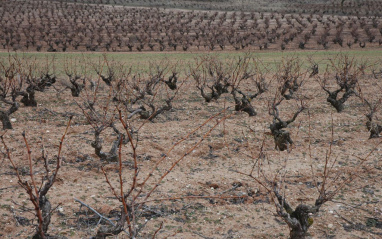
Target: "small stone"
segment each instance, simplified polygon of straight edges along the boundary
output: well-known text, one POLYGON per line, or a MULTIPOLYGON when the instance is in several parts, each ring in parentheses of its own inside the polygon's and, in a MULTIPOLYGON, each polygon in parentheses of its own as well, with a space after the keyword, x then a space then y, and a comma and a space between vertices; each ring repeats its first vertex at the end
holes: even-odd
POLYGON ((364 192, 372 195, 374 194, 374 190, 368 188, 364 188, 364 192))
POLYGON ((16 118, 13 118, 9 120, 12 122, 16 122, 17 121, 16 118))
POLYGON ((333 228, 333 224, 328 224, 328 228, 333 228))

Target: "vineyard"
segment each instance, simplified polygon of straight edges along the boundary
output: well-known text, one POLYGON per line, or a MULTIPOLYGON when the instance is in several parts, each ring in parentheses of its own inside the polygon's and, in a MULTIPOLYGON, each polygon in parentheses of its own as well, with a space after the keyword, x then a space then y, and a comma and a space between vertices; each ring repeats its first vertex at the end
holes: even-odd
POLYGON ((378 238, 381 234, 380 184, 381 170, 380 136, 382 129, 380 109, 382 99, 380 82, 382 75, 378 60, 368 61, 345 54, 332 55, 328 58, 284 56, 273 62, 266 62, 250 54, 242 54, 229 59, 213 55, 201 55, 187 62, 171 59, 152 60, 145 70, 141 68, 118 61, 105 55, 95 58, 80 55, 56 59, 53 55, 40 59, 12 54, 1 58, 1 86, 2 156, 0 210, 2 214, 1 236, 7 238, 25 238, 33 235, 37 238, 104 238, 115 235, 119 238, 266 238, 287 238, 289 226, 291 238, 352 236, 378 238))
POLYGON ((39 1, 0 0, 0 160, 2 166, 0 170, 0 238, 64 239, 69 238, 199 238, 203 239, 260 238, 382 238, 382 161, 382 79, 381 52, 382 38, 382 1, 333 0, 303 1, 223 0, 200 1, 194 0, 73 0, 39 1))
POLYGON ((307 0, 298 1, 288 0, 284 1, 280 0, 265 1, 259 0, 212 0, 208 1, 194 0, 183 0, 179 1, 171 0, 159 0, 155 1, 151 0, 77 0, 70 0, 69 2, 113 5, 132 6, 157 7, 182 9, 205 10, 232 11, 246 11, 269 12, 276 12, 274 11, 289 13, 322 14, 372 16, 380 16, 381 12, 381 2, 377 0, 377 1, 337 0, 327 1, 329 0, 319 0, 315 1, 307 0))
MULTIPOLYGON (((159 8, 159 0, 151 3, 158 8, 134 7, 134 1, 60 1, 24 1, 13 0, 0 2, 0 43, 3 51, 40 51, 55 52, 78 51, 117 52, 166 51, 195 51, 252 50, 329 49, 345 48, 343 49, 378 47, 382 45, 381 1, 364 1, 356 6, 354 1, 346 1, 342 8, 339 4, 322 4, 315 7, 308 4, 302 6, 290 5, 291 9, 309 9, 309 11, 295 13, 283 7, 284 11, 257 11, 251 8, 244 8, 248 11, 186 10, 159 8), (329 8, 323 11, 315 11, 316 7, 323 9, 329 8)), ((188 4, 187 1, 176 1, 180 4, 188 4)), ((143 6, 152 6, 149 0, 143 6)), ((199 6, 191 1, 190 5, 199 6)), ((197 1, 203 5, 203 1, 197 1)), ((218 10, 230 10, 224 8, 218 10)))

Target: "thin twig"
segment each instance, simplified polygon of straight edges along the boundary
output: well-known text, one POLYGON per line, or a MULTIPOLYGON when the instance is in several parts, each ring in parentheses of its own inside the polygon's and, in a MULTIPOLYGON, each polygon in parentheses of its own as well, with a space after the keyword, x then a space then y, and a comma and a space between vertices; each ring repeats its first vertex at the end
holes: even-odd
POLYGON ((115 227, 116 225, 109 219, 98 212, 93 208, 87 204, 78 199, 74 198, 75 201, 79 203, 83 206, 87 207, 88 209, 92 211, 100 217, 100 221, 96 224, 98 225, 100 223, 101 219, 103 219, 110 223, 111 225, 115 227))

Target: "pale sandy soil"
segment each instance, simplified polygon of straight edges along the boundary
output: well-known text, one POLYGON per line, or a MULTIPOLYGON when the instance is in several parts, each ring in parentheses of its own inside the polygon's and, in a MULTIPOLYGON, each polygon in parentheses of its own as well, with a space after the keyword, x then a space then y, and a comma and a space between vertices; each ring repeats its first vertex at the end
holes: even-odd
MULTIPOLYGON (((289 233, 287 225, 275 214, 275 208, 267 192, 253 180, 234 171, 250 172, 265 137, 263 169, 268 173, 274 173, 286 163, 285 192, 292 205, 297 206, 300 200, 312 204, 317 197, 317 190, 311 186, 314 180, 312 176, 311 164, 321 173, 331 138, 331 128, 333 120, 334 132, 332 158, 337 158, 334 171, 354 170, 359 161, 357 157, 364 158, 381 139, 368 139, 369 135, 365 126, 366 109, 356 97, 350 98, 343 113, 339 114, 326 102, 326 96, 314 79, 308 79, 300 92, 306 96, 310 117, 307 110, 288 128, 296 145, 291 152, 277 152, 274 148, 273 138, 266 134, 271 118, 268 114, 268 101, 273 97, 273 89, 252 101, 259 115, 251 117, 244 113, 238 113, 229 118, 206 138, 202 144, 180 162, 164 180, 150 198, 154 199, 192 195, 209 196, 236 196, 249 195, 245 200, 223 199, 184 199, 149 203, 146 217, 142 217, 141 223, 148 221, 141 234, 141 238, 151 238, 162 221, 163 225, 156 238, 287 238, 289 233), (309 151, 309 142, 311 142, 311 158, 309 151), (239 182, 243 185, 235 187, 239 182)), ((63 145, 63 163, 56 182, 48 194, 54 210, 49 231, 53 236, 59 234, 71 238, 89 238, 95 235, 98 218, 89 212, 91 220, 87 221, 84 207, 80 213, 80 206, 73 198, 80 199, 106 216, 113 218, 112 211, 119 208, 120 203, 115 200, 100 168, 102 164, 94 153, 94 149, 89 145, 93 139, 92 130, 76 105, 68 90, 58 95, 53 89, 37 94, 38 108, 21 107, 12 117, 16 119, 14 129, 6 132, 4 138, 11 150, 12 158, 22 167, 26 168, 26 150, 20 133, 25 130, 35 159, 40 156, 42 136, 45 148, 52 159, 56 155, 59 141, 68 119, 55 113, 76 112, 75 116, 63 145)), ((382 224, 381 181, 382 175, 381 150, 379 149, 370 155, 363 167, 359 169, 359 177, 338 193, 333 202, 326 203, 314 218, 314 223, 309 230, 311 238, 380 238, 381 229, 365 226, 368 218, 374 218, 382 224), (359 230, 349 227, 351 221, 359 230)), ((206 104, 191 81, 181 92, 174 104, 174 109, 160 116, 152 123, 147 123, 139 132, 140 141, 137 149, 139 170, 138 183, 142 180, 166 151, 176 142, 211 116, 223 109, 225 105, 234 107, 230 95, 225 95, 218 101, 206 104)), ((15 219, 16 215, 37 221, 30 212, 20 211, 22 205, 28 208, 33 208, 27 195, 19 186, 7 159, 3 156, 1 160, 0 179, 0 213, 2 217, 0 224, 0 238, 25 238, 33 234, 34 226, 20 226, 15 219)), ((152 178, 156 179, 202 137, 213 124, 209 124, 169 153, 168 159, 155 170, 152 178)), ((128 186, 133 174, 131 150, 125 145, 123 152, 124 170, 123 175, 128 186)), ((374 99, 382 95, 373 85, 374 79, 365 75, 362 80, 363 92, 374 99)), ((290 117, 298 105, 296 101, 282 103, 280 108, 282 118, 290 117)), ((105 166, 112 182, 117 185, 117 164, 111 163, 105 166)), ((107 149, 116 136, 108 132, 103 135, 107 149)), ((42 169, 38 161, 35 172, 41 176, 42 169)), ((149 189, 155 185, 155 180, 151 180, 145 186, 149 189)), ((122 232, 117 238, 128 238, 122 232)), ((142 120, 134 120, 134 125, 139 125, 142 120)))

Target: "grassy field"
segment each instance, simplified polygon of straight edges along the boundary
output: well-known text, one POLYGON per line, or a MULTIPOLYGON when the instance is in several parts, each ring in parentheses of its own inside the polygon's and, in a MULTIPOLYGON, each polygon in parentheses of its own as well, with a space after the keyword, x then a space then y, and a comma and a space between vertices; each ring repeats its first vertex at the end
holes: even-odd
MULTIPOLYGON (((147 53, 73 53, 75 52, 67 53, 12 53, 0 52, 0 59, 4 60, 10 56, 8 55, 17 56, 23 58, 29 58, 34 59, 38 62, 43 62, 49 59, 55 58, 56 74, 61 75, 64 71, 65 62, 69 59, 75 60, 79 62, 92 62, 96 63, 101 60, 102 62, 104 55, 110 60, 123 64, 128 67, 132 67, 133 72, 144 72, 149 70, 151 63, 163 61, 169 61, 175 63, 180 62, 182 66, 187 66, 194 63, 194 59, 201 56, 210 55, 216 56, 221 59, 230 59, 242 56, 246 53, 244 52, 222 52, 218 53, 214 52, 210 53, 203 53, 199 52, 193 53, 159 53, 155 52, 147 53)), ((381 61, 382 49, 368 49, 366 50, 328 51, 283 51, 249 52, 253 57, 258 58, 264 63, 269 64, 270 66, 278 64, 283 58, 294 57, 298 57, 303 60, 304 67, 310 67, 309 59, 311 59, 323 67, 328 63, 328 59, 338 54, 347 54, 352 57, 361 62, 369 61, 370 62, 377 62, 381 61)))

